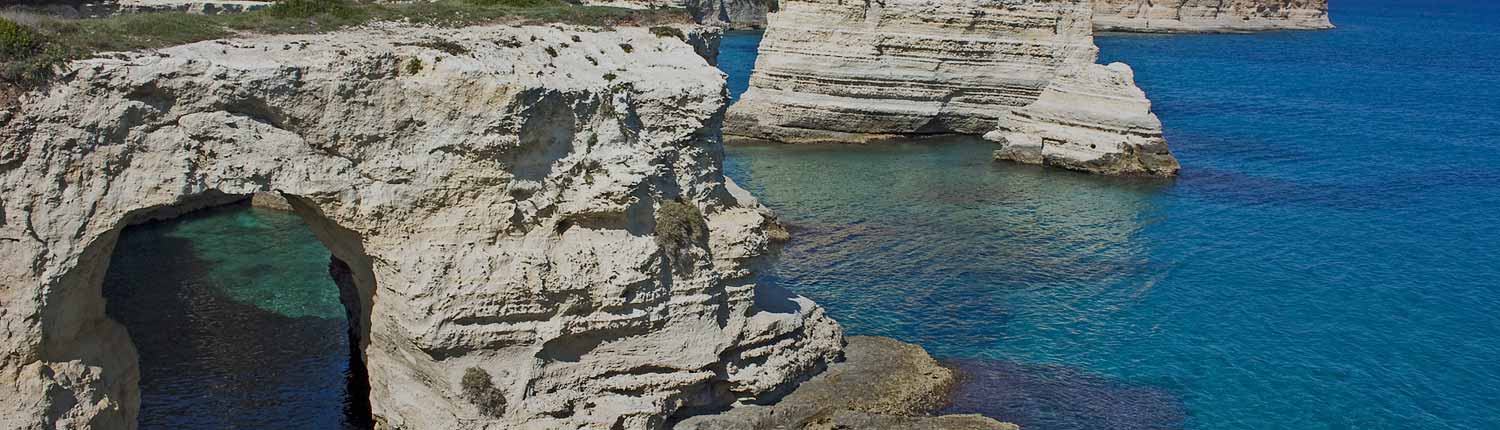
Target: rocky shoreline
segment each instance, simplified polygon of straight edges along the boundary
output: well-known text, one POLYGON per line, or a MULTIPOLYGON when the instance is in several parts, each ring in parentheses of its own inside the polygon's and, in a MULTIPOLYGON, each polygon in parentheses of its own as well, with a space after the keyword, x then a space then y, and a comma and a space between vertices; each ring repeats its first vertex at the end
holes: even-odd
POLYGON ((851 336, 846 339, 845 360, 829 365, 825 371, 803 383, 773 405, 741 405, 721 413, 688 417, 673 427, 678 430, 867 429, 914 430, 1016 430, 1017 426, 978 415, 950 415, 934 416, 929 413, 946 405, 948 394, 957 382, 955 372, 941 365, 918 346, 883 337, 851 336))

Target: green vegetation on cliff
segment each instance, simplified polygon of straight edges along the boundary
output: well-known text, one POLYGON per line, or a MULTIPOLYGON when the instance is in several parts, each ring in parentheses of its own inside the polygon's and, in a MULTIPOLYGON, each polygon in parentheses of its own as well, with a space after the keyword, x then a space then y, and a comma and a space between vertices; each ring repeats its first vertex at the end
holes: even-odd
POLYGON ((269 8, 247 13, 209 16, 183 13, 157 13, 122 15, 108 18, 72 20, 33 15, 0 16, 0 84, 33 84, 50 79, 67 60, 85 58, 102 52, 150 49, 246 34, 307 34, 324 32, 379 21, 402 21, 417 24, 452 27, 497 23, 529 24, 558 23, 603 27, 691 22, 691 18, 682 10, 633 10, 620 8, 572 5, 558 0, 457 0, 423 1, 401 4, 354 3, 348 0, 284 0, 269 8))

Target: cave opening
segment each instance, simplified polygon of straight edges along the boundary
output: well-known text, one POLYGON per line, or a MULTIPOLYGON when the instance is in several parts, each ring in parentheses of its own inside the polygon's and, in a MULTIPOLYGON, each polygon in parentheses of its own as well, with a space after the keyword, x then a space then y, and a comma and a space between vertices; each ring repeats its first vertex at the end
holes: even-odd
POLYGON ((139 424, 141 429, 275 428, 284 429, 368 429, 373 427, 369 399, 369 379, 362 352, 361 300, 349 266, 332 254, 307 225, 306 215, 275 195, 257 195, 252 206, 249 196, 225 197, 230 202, 135 224, 122 230, 109 261, 102 288, 107 316, 124 325, 139 355, 139 424))

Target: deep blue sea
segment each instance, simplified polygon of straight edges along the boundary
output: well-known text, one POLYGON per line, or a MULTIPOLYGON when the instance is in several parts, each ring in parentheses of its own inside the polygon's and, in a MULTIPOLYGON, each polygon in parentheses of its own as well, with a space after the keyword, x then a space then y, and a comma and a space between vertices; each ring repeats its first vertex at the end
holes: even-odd
MULTIPOLYGON (((728 173, 794 225, 794 240, 769 279, 818 301, 853 334, 886 335, 918 343, 972 374, 951 410, 984 413, 1034 429, 1500 429, 1500 6, 1490 1, 1333 0, 1335 30, 1244 35, 1104 35, 1098 39, 1104 61, 1128 61, 1165 125, 1166 136, 1183 166, 1180 178, 1167 181, 1109 179, 1051 169, 992 163, 989 144, 923 143, 865 146, 739 146, 729 148, 728 173)), ((738 32, 725 41, 722 61, 735 95, 744 90, 758 35, 738 32)))
MULTIPOLYGON (((765 279, 816 299, 853 334, 886 335, 918 343, 967 374, 950 411, 983 413, 1033 430, 1112 429, 1500 429, 1500 98, 1500 5, 1486 1, 1332 0, 1336 30, 1245 35, 1106 35, 1099 38, 1103 60, 1132 63, 1184 168, 1175 180, 1118 179, 990 161, 991 144, 950 139, 863 146, 732 146, 726 162, 728 173, 793 225, 794 238, 765 279)), ((130 229, 118 245, 106 284, 110 315, 126 323, 142 355, 143 429, 334 428, 348 425, 346 328, 326 266, 328 254, 292 214, 232 207, 130 229)), ((721 62, 736 96, 745 89, 759 35, 733 32, 724 42, 721 62)))

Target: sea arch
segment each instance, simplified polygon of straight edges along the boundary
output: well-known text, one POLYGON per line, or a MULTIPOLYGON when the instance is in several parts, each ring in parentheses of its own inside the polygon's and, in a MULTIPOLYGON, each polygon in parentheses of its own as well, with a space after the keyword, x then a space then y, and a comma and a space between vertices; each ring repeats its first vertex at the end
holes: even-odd
POLYGON ((338 259, 349 264, 360 298, 360 344, 371 378, 370 402, 377 428, 540 428, 579 427, 658 428, 677 411, 721 406, 743 398, 781 391, 840 355, 840 329, 806 298, 778 296, 774 307, 757 300, 756 271, 768 249, 769 213, 722 177, 723 76, 684 42, 636 27, 604 32, 565 28, 496 26, 447 30, 374 28, 347 33, 215 41, 78 62, 55 83, 24 95, 18 107, 0 114, 0 256, 0 310, 0 378, 16 384, 0 384, 0 428, 133 428, 137 409, 135 354, 124 329, 105 315, 100 289, 104 268, 122 227, 260 193, 280 193, 338 259), (487 371, 505 408, 480 410, 459 386, 470 368, 487 371), (657 235, 659 208, 674 204, 687 232, 675 241, 657 235), (407 42, 438 38, 465 49, 436 49, 407 42))

